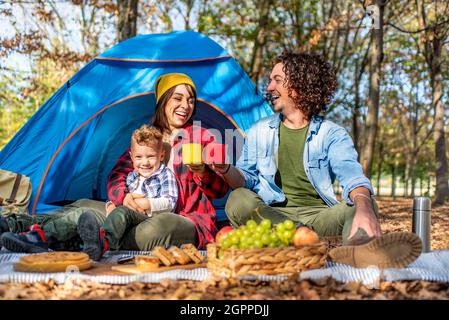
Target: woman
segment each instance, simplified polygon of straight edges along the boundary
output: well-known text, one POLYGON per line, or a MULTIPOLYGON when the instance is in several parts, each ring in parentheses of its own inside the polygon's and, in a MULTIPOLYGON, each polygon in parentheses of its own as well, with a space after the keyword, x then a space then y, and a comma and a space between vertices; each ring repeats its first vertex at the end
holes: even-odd
MULTIPOLYGON (((179 192, 176 214, 172 213, 162 213, 144 221, 129 231, 125 236, 121 245, 121 249, 136 250, 150 250, 156 246, 180 245, 184 243, 193 243, 199 248, 204 248, 207 243, 213 241, 216 231, 216 214, 211 199, 223 197, 228 192, 228 186, 222 178, 205 164, 195 165, 186 165, 182 163, 181 145, 185 143, 201 143, 204 147, 209 142, 204 139, 210 135, 204 134, 204 128, 193 125, 191 119, 195 111, 196 99, 196 88, 193 82, 187 75, 179 73, 172 73, 159 76, 155 86, 155 92, 157 104, 152 124, 163 131, 167 166, 174 172, 178 182, 179 192)), ((109 200, 116 206, 124 205, 136 211, 143 212, 134 200, 133 195, 127 192, 125 184, 128 173, 133 170, 128 150, 120 158, 108 177, 108 192, 109 200)))
MULTIPOLYGON (((206 165, 183 165, 180 145, 184 143, 199 142, 204 146, 209 142, 202 139, 208 136, 202 128, 192 125, 191 118, 195 111, 196 97, 196 89, 192 80, 185 74, 172 73, 161 76, 157 81, 155 88, 157 104, 153 124, 164 132, 165 151, 167 166, 175 173, 179 191, 176 213, 161 213, 140 223, 128 231, 123 238, 119 248, 123 249, 147 251, 158 245, 166 246, 193 243, 199 248, 204 248, 207 243, 213 241, 216 231, 216 218, 211 199, 222 197, 226 194, 228 187, 224 180, 206 165)), ((60 243, 67 251, 67 242, 78 235, 83 243, 83 249, 93 260, 99 260, 108 247, 104 239, 104 233, 100 232, 100 227, 104 221, 106 213, 104 203, 83 198, 72 205, 64 207, 59 215, 49 215, 49 221, 42 223, 42 227, 34 226, 31 231, 21 234, 7 232, 2 235, 3 245, 12 251, 32 253, 46 251, 50 248, 54 250, 61 250, 60 243)), ((139 207, 133 197, 126 189, 126 177, 133 169, 128 149, 120 158, 108 177, 108 190, 109 200, 116 206, 122 205, 143 213, 144 209, 139 207)), ((75 246, 75 250, 79 250, 79 246, 75 246)))

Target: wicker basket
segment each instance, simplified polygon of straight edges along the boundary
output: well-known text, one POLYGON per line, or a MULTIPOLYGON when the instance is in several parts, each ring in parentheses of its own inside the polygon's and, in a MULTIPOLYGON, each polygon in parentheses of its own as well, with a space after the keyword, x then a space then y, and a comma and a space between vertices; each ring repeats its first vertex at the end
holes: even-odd
POLYGON ((317 244, 298 248, 290 246, 290 247, 253 249, 229 249, 223 250, 223 256, 219 259, 218 254, 220 247, 215 243, 211 243, 207 245, 207 268, 213 275, 223 277, 233 277, 247 275, 286 275, 296 273, 307 270, 320 268, 324 266, 329 245, 325 242, 321 242, 317 244))

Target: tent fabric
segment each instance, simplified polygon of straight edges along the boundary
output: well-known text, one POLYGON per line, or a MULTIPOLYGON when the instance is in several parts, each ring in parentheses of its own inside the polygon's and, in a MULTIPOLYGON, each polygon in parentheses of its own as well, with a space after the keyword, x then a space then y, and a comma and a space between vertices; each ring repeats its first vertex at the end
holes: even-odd
MULTIPOLYGON (((107 176, 120 155, 127 149, 132 131, 150 121, 155 109, 154 82, 160 75, 171 72, 180 72, 188 74, 196 84, 198 91, 198 104, 194 120, 200 120, 202 126, 217 128, 222 132, 226 129, 238 129, 241 134, 245 133, 253 123, 273 112, 249 78, 229 53, 208 37, 192 30, 165 34, 141 35, 125 41, 111 48, 87 64, 68 81, 45 103, 0 152, 0 168, 24 174, 30 177, 33 189, 30 211, 38 213, 47 212, 56 206, 83 198, 107 200, 106 186, 107 176)), ((223 199, 217 201, 217 206, 223 205, 223 199)))
POLYGON ((156 34, 149 37, 147 35, 137 36, 119 44, 101 54, 98 58, 103 59, 119 59, 149 61, 189 61, 213 59, 230 56, 223 48, 216 43, 212 41, 207 37, 198 37, 199 34, 194 32, 182 32, 182 42, 179 37, 180 33, 160 34, 156 34), (147 50, 155 45, 157 43, 157 50, 147 50), (200 48, 200 50, 191 50, 196 48, 200 48), (172 50, 175 46, 176 50, 172 50))

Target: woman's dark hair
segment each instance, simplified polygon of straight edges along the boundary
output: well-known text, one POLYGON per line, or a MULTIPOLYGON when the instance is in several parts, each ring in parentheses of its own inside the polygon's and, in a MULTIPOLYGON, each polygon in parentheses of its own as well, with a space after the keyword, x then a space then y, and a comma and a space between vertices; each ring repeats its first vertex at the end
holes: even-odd
POLYGON ((298 109, 302 111, 307 119, 326 111, 327 107, 331 102, 337 87, 337 82, 334 70, 330 63, 326 62, 321 55, 306 53, 295 53, 291 51, 285 51, 275 59, 275 64, 279 63, 283 63, 283 70, 286 76, 285 80, 288 90, 288 94, 294 101, 298 109), (297 96, 292 96, 293 90, 297 96))
MULTIPOLYGON (((167 118, 165 112, 165 107, 167 103, 174 93, 176 88, 176 85, 165 92, 161 97, 157 103, 155 113, 152 119, 152 125, 164 132, 169 132, 170 130, 167 118)), ((196 114, 196 107, 197 99, 195 90, 189 85, 185 85, 186 89, 194 100, 194 107, 192 117, 196 114)))

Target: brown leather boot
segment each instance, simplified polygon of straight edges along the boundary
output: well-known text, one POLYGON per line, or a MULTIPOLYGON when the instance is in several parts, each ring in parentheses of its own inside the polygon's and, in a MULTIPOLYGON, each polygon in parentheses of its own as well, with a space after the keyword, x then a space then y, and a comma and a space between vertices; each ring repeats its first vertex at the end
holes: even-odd
POLYGON ((393 233, 389 233, 373 239, 364 244, 358 245, 346 245, 333 249, 329 251, 329 257, 335 262, 350 265, 357 268, 373 267, 384 268, 401 268, 405 267, 417 259, 421 253, 422 247, 421 239, 413 233, 407 232, 397 232, 393 233))

